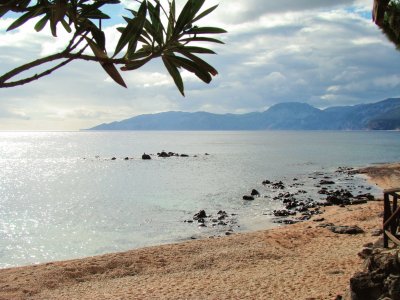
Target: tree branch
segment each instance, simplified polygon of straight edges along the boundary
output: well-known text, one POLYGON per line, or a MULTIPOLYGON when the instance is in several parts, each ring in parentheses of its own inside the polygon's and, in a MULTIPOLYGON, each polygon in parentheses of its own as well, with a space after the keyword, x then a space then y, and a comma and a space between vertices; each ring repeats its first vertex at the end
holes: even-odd
POLYGON ((92 61, 102 63, 124 64, 127 62, 123 59, 102 59, 94 56, 86 55, 82 54, 88 45, 87 44, 84 48, 77 53, 60 53, 49 56, 24 65, 17 68, 7 73, 0 78, 0 88, 6 88, 18 86, 26 84, 39 79, 45 76, 49 75, 56 70, 64 66, 74 60, 79 59, 88 61, 92 61), (19 74, 30 69, 59 59, 66 59, 66 60, 47 70, 29 77, 19 80, 10 82, 6 82, 6 81, 19 74))

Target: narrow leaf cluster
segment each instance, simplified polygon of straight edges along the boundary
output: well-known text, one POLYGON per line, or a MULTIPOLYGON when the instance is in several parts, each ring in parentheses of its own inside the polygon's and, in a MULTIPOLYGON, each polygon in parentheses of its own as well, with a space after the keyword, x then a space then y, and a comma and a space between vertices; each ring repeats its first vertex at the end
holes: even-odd
POLYGON ((212 50, 198 46, 202 43, 214 43, 223 44, 223 42, 210 36, 227 32, 222 28, 196 26, 197 22, 214 11, 218 5, 202 10, 205 0, 187 0, 181 11, 177 12, 175 0, 166 1, 162 4, 160 0, 137 0, 137 9, 127 9, 129 16, 124 17, 126 25, 117 29, 120 33, 120 37, 112 54, 108 54, 106 50, 106 39, 102 26, 102 20, 111 18, 103 11, 106 5, 120 5, 120 0, 5 0, 0 3, 0 19, 8 13, 18 14, 18 18, 8 27, 7 31, 15 30, 30 20, 35 20, 34 29, 39 32, 49 25, 52 35, 56 37, 60 25, 73 36, 68 45, 62 52, 46 57, 12 70, 0 77, 0 87, 9 87, 27 83, 42 77, 29 78, 13 82, 7 82, 12 78, 22 72, 53 60, 66 59, 55 68, 39 75, 45 75, 75 59, 83 59, 100 63, 102 67, 113 80, 122 86, 127 87, 116 66, 122 64, 121 71, 127 71, 136 70, 154 58, 160 57, 180 92, 184 96, 184 86, 180 71, 184 69, 194 74, 204 82, 209 83, 218 73, 215 68, 202 59, 198 55, 215 54, 212 50), (83 55, 84 51, 88 46, 95 56, 83 55))

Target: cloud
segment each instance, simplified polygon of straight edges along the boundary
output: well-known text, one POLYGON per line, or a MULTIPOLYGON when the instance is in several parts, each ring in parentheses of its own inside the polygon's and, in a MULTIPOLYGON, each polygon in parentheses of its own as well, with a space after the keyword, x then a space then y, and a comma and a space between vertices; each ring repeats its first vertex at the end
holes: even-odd
MULTIPOLYGON (((336 105, 347 105, 375 101, 400 95, 398 71, 400 67, 399 54, 370 20, 368 16, 371 4, 369 0, 323 1, 297 0, 265 1, 257 0, 217 1, 211 0, 206 2, 206 8, 220 1, 220 6, 215 13, 207 17, 204 24, 222 26, 230 32, 220 37, 227 45, 210 45, 219 55, 202 56, 220 71, 210 84, 206 85, 189 72, 182 72, 185 84, 186 98, 181 97, 160 59, 156 59, 139 70, 121 73, 128 85, 128 89, 121 88, 112 81, 99 64, 81 61, 72 63, 48 77, 22 87, 0 90, 0 98, 3 104, 0 109, 4 117, 0 123, 0 129, 72 129, 87 128, 101 123, 124 119, 140 114, 173 110, 196 111, 202 110, 219 113, 238 113, 264 110, 278 102, 293 101, 306 102, 321 108, 336 105)), ((31 29, 29 24, 14 32, 3 32, 10 20, 0 20, 0 70, 8 70, 23 62, 63 48, 67 35, 61 32, 59 41, 46 36, 48 30, 38 34, 31 29)), ((113 24, 106 28, 107 41, 111 43, 109 53, 118 40, 115 29, 119 24, 113 24)))

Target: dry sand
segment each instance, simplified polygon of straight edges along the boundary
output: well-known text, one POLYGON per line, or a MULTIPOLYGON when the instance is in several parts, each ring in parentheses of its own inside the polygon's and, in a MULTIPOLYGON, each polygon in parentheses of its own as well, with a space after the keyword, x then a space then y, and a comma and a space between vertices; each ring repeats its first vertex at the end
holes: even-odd
MULTIPOLYGON (((375 242, 377 238, 370 235, 372 231, 380 227, 381 223, 382 202, 374 201, 364 205, 326 208, 323 217, 325 221, 340 225, 359 225, 366 233, 358 235, 337 235, 326 229, 317 227, 318 223, 312 220, 305 222, 263 231, 233 235, 221 238, 193 241, 176 244, 145 248, 121 253, 105 255, 76 260, 0 270, 0 299, 331 299, 344 294, 352 274, 362 268, 363 261, 357 254, 367 242, 375 242)), ((400 164, 392 164, 363 170, 375 182, 381 184, 383 188, 400 185, 400 164)))

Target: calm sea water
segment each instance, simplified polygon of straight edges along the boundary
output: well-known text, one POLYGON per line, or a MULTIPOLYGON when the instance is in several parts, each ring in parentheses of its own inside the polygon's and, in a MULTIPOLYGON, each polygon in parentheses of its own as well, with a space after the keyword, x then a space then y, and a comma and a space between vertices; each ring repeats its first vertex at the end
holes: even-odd
POLYGON ((183 223, 201 209, 214 214, 220 209, 237 214, 237 230, 254 230, 271 226, 271 217, 267 213, 281 205, 275 201, 265 199, 247 203, 241 200, 242 196, 249 193, 252 188, 262 189, 262 179, 283 180, 296 177, 303 178, 314 172, 332 172, 339 166, 361 166, 377 163, 400 161, 400 132, 257 132, 0 132, 0 268, 5 267, 88 256, 158 244, 174 242, 213 233, 216 229, 201 229, 195 224, 183 223), (143 153, 156 153, 163 150, 189 154, 188 158, 155 158, 150 161, 140 160, 143 153), (134 157, 126 162, 125 157, 134 157))

